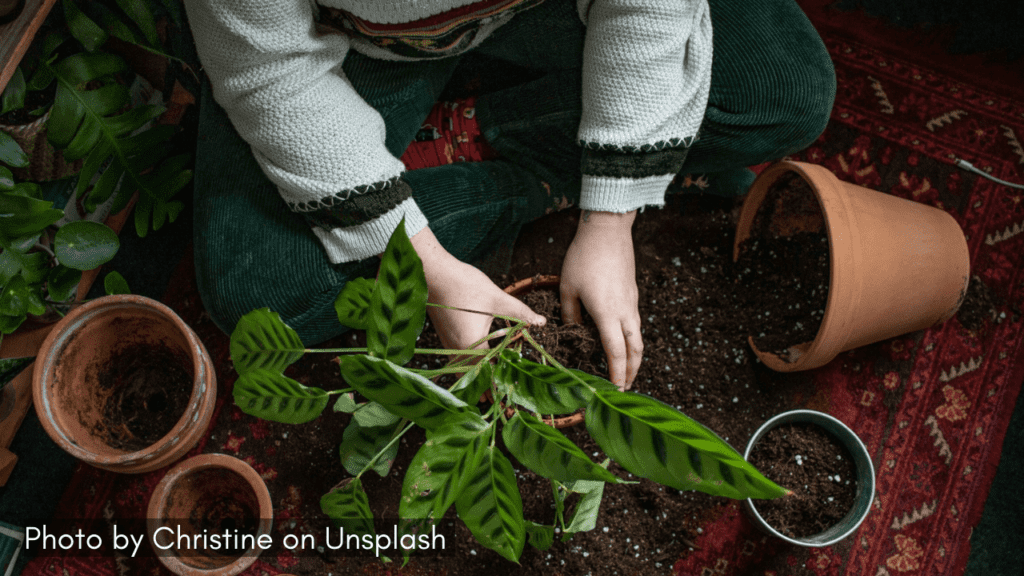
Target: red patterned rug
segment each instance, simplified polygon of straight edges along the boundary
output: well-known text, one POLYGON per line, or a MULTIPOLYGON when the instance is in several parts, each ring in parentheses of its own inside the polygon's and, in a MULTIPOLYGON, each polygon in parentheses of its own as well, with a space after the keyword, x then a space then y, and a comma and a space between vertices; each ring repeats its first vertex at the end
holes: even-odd
MULTIPOLYGON (((1023 334, 1018 309, 1024 302, 1024 194, 955 167, 954 158, 964 158, 994 177, 1024 182, 1024 104, 982 91, 852 42, 826 39, 837 68, 840 90, 830 126, 818 142, 795 158, 827 166, 842 179, 943 208, 953 214, 967 233, 974 271, 1002 301, 997 318, 972 331, 954 319, 941 327, 848 352, 813 374, 815 408, 825 410, 851 426, 868 445, 877 468, 877 498, 870 515, 854 536, 830 548, 807 550, 780 545, 758 533, 734 502, 714 508, 689 552, 643 574, 672 572, 678 576, 815 574, 834 575, 962 574, 969 551, 969 533, 979 518, 997 463, 1006 427, 1024 376, 1023 334)), ((305 466, 280 466, 277 459, 295 448, 278 430, 244 416, 229 403, 233 379, 226 339, 205 316, 192 285, 191 262, 184 261, 165 299, 197 332, 212 353, 219 377, 220 399, 211 432, 193 452, 227 452, 248 460, 271 485, 277 523, 302 524, 302 496, 294 488, 303 476, 343 477, 336 459, 325 464, 323 454, 334 454, 336 443, 305 459, 305 466)), ((135 476, 117 475, 82 466, 61 502, 64 515, 80 518, 141 518, 152 490, 165 471, 135 476)), ((83 557, 76 555, 36 558, 23 573, 30 576, 144 574, 166 574, 153 557, 133 561, 120 554, 83 557)), ((301 558, 266 553, 246 574, 327 573, 325 565, 307 572, 317 555, 301 558)), ((367 566, 360 571, 402 573, 406 571, 367 566)), ((316 367, 309 364, 306 378, 315 378, 316 367)), ((594 565, 591 573, 603 576, 602 567, 594 565)), ((335 565, 335 573, 352 573, 335 565)))

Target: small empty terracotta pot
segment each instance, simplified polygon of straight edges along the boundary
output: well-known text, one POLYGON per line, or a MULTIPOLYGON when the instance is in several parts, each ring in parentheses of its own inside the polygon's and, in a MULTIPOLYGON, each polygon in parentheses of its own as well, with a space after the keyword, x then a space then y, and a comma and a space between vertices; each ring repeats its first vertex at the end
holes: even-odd
POLYGON ((821 427, 835 438, 846 450, 852 458, 856 476, 857 488, 853 506, 841 520, 820 533, 804 537, 789 537, 778 531, 763 518, 757 507, 757 501, 750 499, 744 500, 744 505, 755 524, 763 531, 788 543, 806 547, 821 547, 830 546, 842 540, 854 532, 868 515, 875 494, 875 476, 874 467, 866 447, 857 435, 848 427, 837 419, 827 414, 812 410, 793 410, 778 415, 768 420, 754 433, 744 453, 744 459, 749 459, 758 441, 774 428, 786 424, 806 423, 821 427))
MULTIPOLYGON (((538 275, 533 277, 520 280, 505 288, 505 292, 517 297, 538 289, 545 289, 552 290, 557 294, 559 290, 560 277, 556 275, 538 275)), ((585 414, 582 409, 574 413, 563 416, 550 416, 543 418, 543 422, 557 428, 566 428, 580 424, 584 421, 585 414)), ((507 415, 511 416, 513 409, 509 407, 507 415)))
POLYGON ((969 252, 963 231, 951 215, 940 209, 841 181, 825 167, 797 162, 780 162, 765 169, 755 181, 744 203, 737 227, 734 249, 734 260, 738 258, 742 242, 750 237, 757 213, 772 185, 784 176, 795 174, 808 183, 820 205, 821 217, 785 221, 791 216, 784 211, 774 215, 771 226, 783 236, 802 231, 821 232, 828 237, 830 272, 827 303, 817 336, 810 342, 794 342, 783 355, 759 350, 751 337, 750 342, 757 357, 770 368, 784 372, 812 369, 826 364, 841 352, 936 325, 952 317, 965 297, 970 274, 969 252))
POLYGON ((263 480, 253 468, 241 460, 225 454, 204 454, 186 460, 169 471, 155 488, 148 505, 147 528, 151 544, 163 565, 179 576, 233 576, 247 569, 271 543, 270 533, 273 516, 273 510, 269 492, 263 480))
POLYGON ((33 374, 33 402, 44 430, 62 449, 90 465, 120 473, 142 473, 173 464, 197 444, 209 425, 216 398, 216 377, 210 357, 199 338, 171 309, 153 299, 132 295, 102 297, 76 308, 54 326, 40 348, 33 374))

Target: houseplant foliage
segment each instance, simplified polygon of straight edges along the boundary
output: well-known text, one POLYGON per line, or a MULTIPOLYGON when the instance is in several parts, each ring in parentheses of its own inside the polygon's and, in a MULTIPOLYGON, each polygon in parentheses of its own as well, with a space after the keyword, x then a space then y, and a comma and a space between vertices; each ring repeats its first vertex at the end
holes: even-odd
MULTIPOLYGON (((53 203, 43 199, 39 185, 29 182, 16 182, 8 167, 0 166, 0 339, 16 330, 29 315, 43 315, 50 306, 59 305, 72 300, 83 271, 95 268, 110 260, 119 248, 118 236, 108 227, 100 223, 85 220, 68 223, 57 230, 51 245, 47 236, 51 225, 63 217, 63 211, 53 207, 53 203)), ((105 282, 108 293, 127 293, 127 286, 119 274, 111 272, 105 282)))
MULTIPOLYGON (((4 92, 4 109, 11 108, 25 101, 25 94, 32 91, 44 91, 55 85, 55 96, 46 124, 48 141, 61 151, 66 161, 85 160, 75 187, 75 199, 84 196, 84 208, 89 212, 116 195, 111 212, 117 212, 127 206, 133 192, 138 191, 139 197, 134 216, 135 228, 140 236, 175 219, 184 206, 172 197, 191 180, 190 154, 170 155, 169 141, 176 128, 153 122, 166 108, 152 104, 133 105, 129 85, 132 73, 122 56, 103 50, 111 36, 145 50, 173 59, 160 50, 152 4, 141 0, 116 0, 116 7, 104 2, 77 3, 73 0, 62 0, 65 28, 44 37, 38 59, 30 64, 32 74, 18 73, 4 92)), ((29 160, 6 135, 0 135, 0 159, 12 166, 23 167, 29 160)), ((180 16, 177 4, 164 2, 173 18, 180 16)))
POLYGON ((566 537, 594 527, 605 483, 623 482, 607 470, 607 463, 595 463, 559 431, 544 424, 539 415, 559 415, 585 408, 587 431, 609 457, 633 474, 681 490, 693 489, 730 498, 775 498, 789 493, 765 478, 717 435, 670 406, 648 396, 621 390, 605 379, 563 367, 533 340, 525 323, 509 317, 510 329, 488 335, 487 340, 501 340, 490 349, 422 350, 414 347, 425 321, 427 290, 421 263, 405 233, 404 221, 392 236, 384 254, 376 281, 365 279, 350 281, 335 303, 340 322, 367 333, 366 349, 306 350, 295 332, 268 309, 255 310, 241 319, 231 337, 231 356, 239 377, 234 388, 235 403, 247 414, 279 422, 302 424, 318 417, 334 399, 334 410, 353 413, 340 449, 343 464, 354 477, 345 480, 321 498, 322 510, 350 534, 373 533, 373 520, 361 478, 370 470, 386 475, 394 458, 399 438, 414 425, 426 429, 426 441, 412 459, 404 479, 399 509, 403 534, 421 533, 453 506, 476 539, 511 561, 517 561, 527 540, 541 549, 551 546, 557 526, 566 537), (551 480, 557 505, 552 526, 526 522, 512 464, 498 445, 499 434, 507 451, 522 465, 551 480), (329 391, 305 386, 283 374, 284 369, 307 352, 339 353, 340 373, 350 388, 329 391), (419 369, 403 366, 416 354, 456 355, 460 359, 438 369, 419 369), (430 380, 444 373, 461 375, 449 390, 430 380), (535 346, 546 364, 523 359, 522 346, 535 346), (496 401, 479 409, 477 401, 489 389, 496 401), (571 515, 565 514, 568 495, 581 494, 571 515))

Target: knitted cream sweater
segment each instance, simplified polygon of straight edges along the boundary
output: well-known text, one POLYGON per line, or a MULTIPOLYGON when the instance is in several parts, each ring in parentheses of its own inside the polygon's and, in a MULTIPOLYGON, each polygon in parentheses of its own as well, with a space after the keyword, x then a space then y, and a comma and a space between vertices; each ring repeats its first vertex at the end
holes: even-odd
MULTIPOLYGON (((214 94, 291 210, 304 214, 334 263, 352 261, 379 254, 403 215, 410 236, 428 224, 401 177, 404 165, 385 149, 385 125, 377 112, 358 97, 340 67, 350 48, 378 58, 409 59, 408 54, 393 54, 361 37, 318 33, 314 25, 314 0, 184 0, 200 57, 213 86, 214 94)), ((712 31, 707 0, 577 0, 579 13, 587 28, 583 60, 583 109, 578 138, 583 151, 582 209, 625 212, 650 205, 663 205, 666 188, 679 169, 699 129, 707 101, 711 73, 712 31)), ((321 5, 337 9, 359 20, 383 25, 418 21, 476 3, 472 0, 318 0, 321 5)), ((511 16, 479 18, 472 42, 457 49, 470 50, 511 16)), ((517 5, 517 0, 488 4, 517 5)))

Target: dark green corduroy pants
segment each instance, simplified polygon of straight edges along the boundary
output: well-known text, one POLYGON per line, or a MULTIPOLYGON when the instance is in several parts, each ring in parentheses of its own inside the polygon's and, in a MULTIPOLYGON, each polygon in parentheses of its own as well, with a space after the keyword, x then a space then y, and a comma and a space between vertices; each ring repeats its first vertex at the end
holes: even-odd
MULTIPOLYGON (((343 67, 355 90, 385 118, 387 148, 400 157, 463 59, 482 58, 530 70, 529 81, 489 91, 485 86, 475 109, 485 139, 502 155, 500 160, 450 165, 407 172, 404 176, 436 236, 449 251, 464 261, 479 263, 495 252, 508 252, 522 225, 559 206, 575 204, 579 197, 580 153, 575 144, 581 104, 581 59, 585 31, 572 0, 550 0, 517 16, 470 54, 442 60, 410 63, 374 60, 350 52, 343 67)), ((337 265, 330 263, 315 236, 300 217, 290 212, 212 97, 207 86, 203 92, 195 180, 195 251, 198 286, 206 308, 220 328, 229 332, 244 313, 263 306, 276 310, 309 346, 343 332, 333 310, 333 300, 350 278, 375 275, 377 258, 337 265)), ((714 38, 714 57, 709 102, 699 136, 684 164, 684 173, 712 173, 733 170, 771 160, 806 147, 824 130, 835 95, 834 71, 821 40, 793 0, 710 1, 714 38)), ((742 184, 718 193, 743 193, 742 184)))

